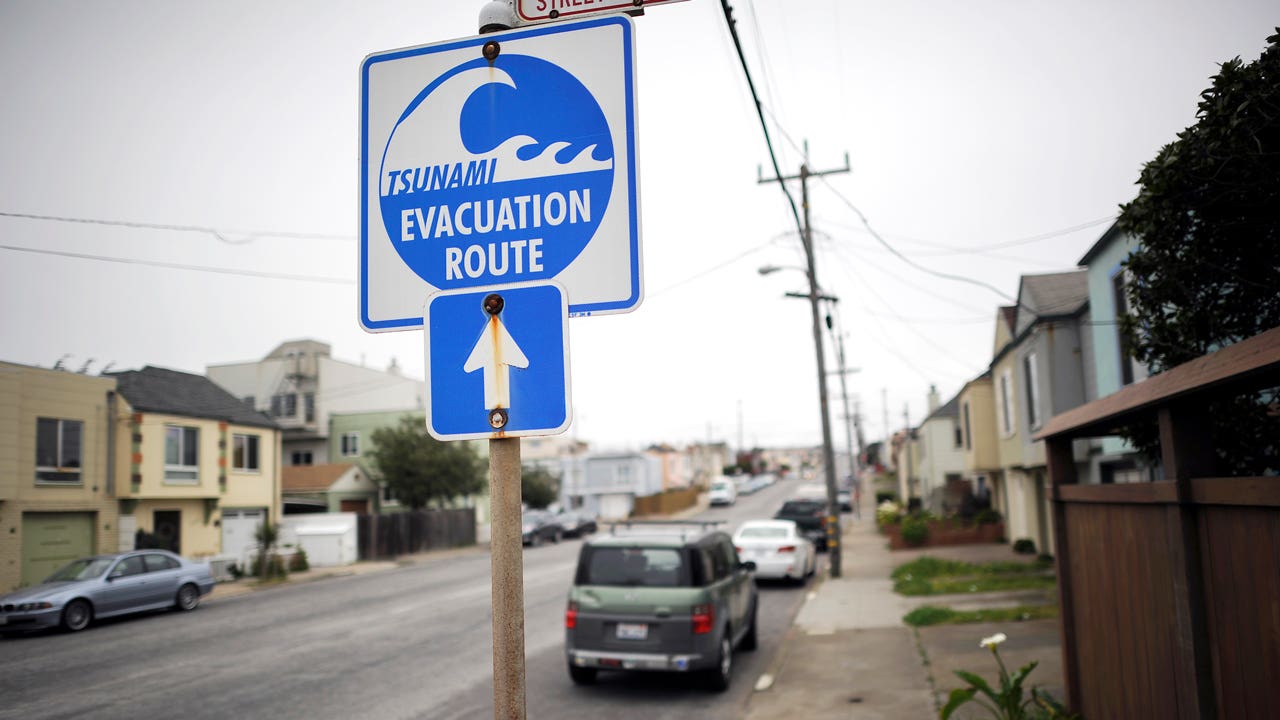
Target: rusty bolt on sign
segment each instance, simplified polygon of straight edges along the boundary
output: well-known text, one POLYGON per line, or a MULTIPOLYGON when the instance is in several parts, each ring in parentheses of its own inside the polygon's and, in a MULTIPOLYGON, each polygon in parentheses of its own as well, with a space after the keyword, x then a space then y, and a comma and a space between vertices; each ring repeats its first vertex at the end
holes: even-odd
POLYGON ((492 316, 500 313, 504 309, 505 302, 502 296, 496 293, 486 295, 483 301, 483 307, 486 313, 492 316))
POLYGON ((482 54, 484 58, 490 62, 492 62, 497 58, 500 53, 500 44, 495 41, 487 41, 482 48, 482 54))
POLYGON ((502 408, 497 408, 490 411, 489 416, 489 421, 492 427, 496 430, 500 430, 505 427, 508 421, 508 411, 502 408))

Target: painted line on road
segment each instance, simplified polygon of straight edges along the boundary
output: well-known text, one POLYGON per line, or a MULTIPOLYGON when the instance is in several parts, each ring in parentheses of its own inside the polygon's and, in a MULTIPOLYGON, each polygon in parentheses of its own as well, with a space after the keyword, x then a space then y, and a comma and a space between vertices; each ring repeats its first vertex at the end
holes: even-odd
POLYGON ((754 688, 756 692, 760 692, 765 691, 771 688, 774 682, 774 675, 766 673, 760 676, 755 684, 754 688))

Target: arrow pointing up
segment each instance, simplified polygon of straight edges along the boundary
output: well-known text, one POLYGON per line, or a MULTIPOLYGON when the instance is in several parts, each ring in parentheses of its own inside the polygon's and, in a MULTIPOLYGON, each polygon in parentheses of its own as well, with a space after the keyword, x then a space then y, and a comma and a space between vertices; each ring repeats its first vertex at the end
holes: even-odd
POLYGON ((510 367, 527 368, 530 362, 497 316, 492 316, 480 337, 477 341, 463 367, 464 372, 469 373, 482 369, 484 380, 484 401, 486 409, 510 408, 510 367))

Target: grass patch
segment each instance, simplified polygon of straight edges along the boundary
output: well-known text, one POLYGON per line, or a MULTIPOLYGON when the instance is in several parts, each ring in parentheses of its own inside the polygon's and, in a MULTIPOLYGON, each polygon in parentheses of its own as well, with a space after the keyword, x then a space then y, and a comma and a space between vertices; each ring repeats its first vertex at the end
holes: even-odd
POLYGON ((1031 562, 1004 561, 978 564, 923 556, 895 569, 891 576, 895 583, 894 590, 900 594, 912 596, 1052 588, 1055 584, 1052 561, 1038 560, 1031 562))
POLYGON ((960 611, 945 607, 931 606, 926 605, 915 609, 904 616, 903 621, 910 626, 919 627, 943 624, 960 624, 984 622, 1012 622, 1055 618, 1059 615, 1057 605, 1037 605, 967 611, 960 611))

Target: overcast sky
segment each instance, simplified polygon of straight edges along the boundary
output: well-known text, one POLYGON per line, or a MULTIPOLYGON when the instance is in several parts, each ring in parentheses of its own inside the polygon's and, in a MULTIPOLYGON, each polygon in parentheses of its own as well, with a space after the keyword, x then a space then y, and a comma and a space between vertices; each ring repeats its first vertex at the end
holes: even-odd
MULTIPOLYGON (((356 322, 359 65, 369 53, 474 35, 482 2, 405 1, 0 2, 0 20, 0 212, 216 230, 210 232, 0 217, 0 361, 98 371, 155 365, 199 373, 211 364, 259 359, 285 339, 311 338, 330 343, 336 358, 384 369, 393 358, 409 375, 424 376, 421 331, 368 334, 356 322)), ((999 294, 921 273, 879 246, 847 203, 854 204, 889 243, 921 265, 986 282, 1012 297, 1021 274, 1071 269, 1133 194, 1141 166, 1194 120, 1197 98, 1222 60, 1257 57, 1280 19, 1274 0, 999 1, 866 3, 843 0, 736 0, 733 4, 749 64, 767 110, 784 173, 795 174, 806 138, 813 170, 841 168, 847 151, 852 171, 810 184, 820 283, 840 300, 838 313, 869 440, 884 436, 885 401, 893 428, 922 419, 930 383, 947 399, 989 364, 999 294)), ((605 449, 712 440, 767 446, 820 443, 816 366, 807 303, 783 295, 806 288, 800 271, 758 276, 760 265, 801 265, 801 246, 779 185, 757 183, 758 165, 771 175, 763 136, 717 0, 692 0, 651 9, 636 21, 640 168, 645 302, 631 314, 574 319, 570 324, 575 435, 605 449)))

